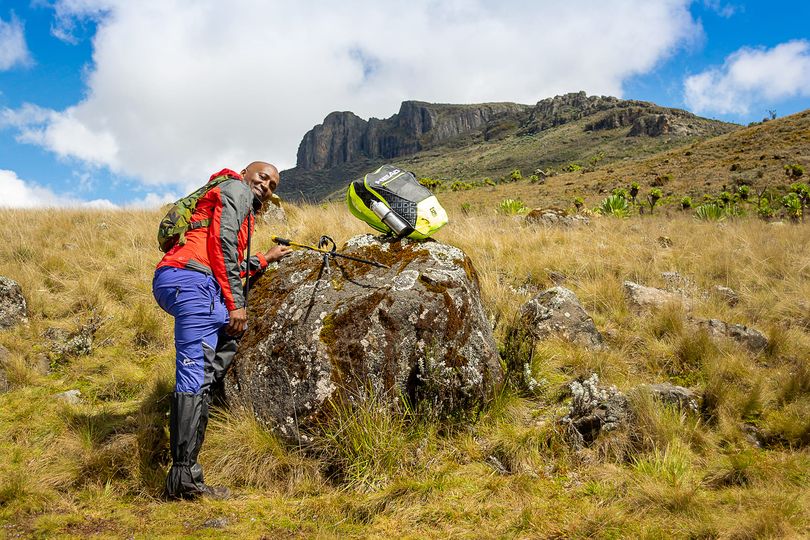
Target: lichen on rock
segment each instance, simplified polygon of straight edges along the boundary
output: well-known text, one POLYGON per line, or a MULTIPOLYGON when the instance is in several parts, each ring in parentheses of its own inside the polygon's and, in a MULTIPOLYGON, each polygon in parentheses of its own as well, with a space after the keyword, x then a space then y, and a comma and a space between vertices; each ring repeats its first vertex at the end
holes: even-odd
POLYGON ((289 440, 297 440, 330 415, 328 401, 374 394, 396 407, 404 398, 418 411, 425 410, 442 417, 468 413, 479 409, 502 378, 497 348, 481 302, 477 275, 468 257, 458 248, 434 241, 418 242, 362 235, 348 241, 341 252, 389 265, 387 270, 344 259, 332 259, 327 272, 320 257, 308 252, 296 252, 283 260, 276 271, 258 281, 252 290, 248 329, 225 385, 228 399, 252 409, 259 419, 289 440))

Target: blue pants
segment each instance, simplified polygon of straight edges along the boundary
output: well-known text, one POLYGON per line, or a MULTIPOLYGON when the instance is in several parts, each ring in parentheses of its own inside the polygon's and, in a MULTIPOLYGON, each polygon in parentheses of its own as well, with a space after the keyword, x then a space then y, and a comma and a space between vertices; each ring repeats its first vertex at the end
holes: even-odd
POLYGON ((156 271, 153 282, 153 294, 160 307, 175 318, 176 380, 175 392, 196 394, 208 390, 212 384, 222 378, 229 365, 233 355, 225 354, 227 360, 217 357, 218 346, 232 347, 235 354, 235 341, 226 336, 223 331, 229 320, 229 314, 222 297, 220 286, 213 277, 197 271, 164 266, 156 271))

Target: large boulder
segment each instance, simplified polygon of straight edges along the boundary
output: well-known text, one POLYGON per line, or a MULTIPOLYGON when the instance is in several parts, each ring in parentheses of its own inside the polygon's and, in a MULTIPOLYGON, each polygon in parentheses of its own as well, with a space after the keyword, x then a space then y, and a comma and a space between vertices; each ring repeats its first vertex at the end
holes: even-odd
POLYGON ((0 276, 0 328, 7 328, 17 324, 27 322, 28 315, 26 302, 19 285, 14 281, 6 277, 0 276))
POLYGON ((535 338, 542 339, 556 336, 593 349, 599 349, 603 347, 603 337, 596 327, 593 320, 584 309, 574 292, 560 285, 546 290, 536 296, 523 305, 519 312, 520 322, 524 329, 535 338))
POLYGON ((340 253, 388 264, 387 270, 344 259, 331 259, 329 273, 317 255, 300 250, 282 261, 277 270, 261 279, 251 291, 248 328, 226 381, 226 398, 251 409, 259 419, 289 440, 297 440, 330 414, 329 400, 355 399, 372 394, 395 406, 405 397, 417 405, 430 403, 432 414, 443 416, 475 410, 487 400, 502 377, 497 348, 480 298, 478 278, 469 258, 457 248, 437 242, 389 241, 369 234, 352 238, 340 253))

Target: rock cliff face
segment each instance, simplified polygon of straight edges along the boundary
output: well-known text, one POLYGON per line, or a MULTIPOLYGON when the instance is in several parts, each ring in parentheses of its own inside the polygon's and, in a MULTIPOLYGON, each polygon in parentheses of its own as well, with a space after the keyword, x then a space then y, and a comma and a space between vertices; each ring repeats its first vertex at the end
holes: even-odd
POLYGON ((473 105, 455 105, 435 104, 413 101, 405 101, 396 115, 382 120, 374 118, 367 121, 360 118, 351 112, 334 112, 329 114, 322 123, 307 132, 299 146, 297 157, 297 168, 310 171, 322 170, 360 159, 389 159, 413 154, 423 149, 457 137, 483 130, 493 120, 524 115, 530 106, 508 103, 496 103, 473 105))

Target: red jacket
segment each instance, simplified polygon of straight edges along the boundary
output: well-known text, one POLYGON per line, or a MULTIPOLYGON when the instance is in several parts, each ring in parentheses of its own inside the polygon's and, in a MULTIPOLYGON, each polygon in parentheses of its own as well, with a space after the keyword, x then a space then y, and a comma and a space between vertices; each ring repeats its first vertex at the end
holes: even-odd
MULTIPOLYGON (((210 180, 225 175, 231 178, 214 187, 198 200, 190 221, 194 222, 210 219, 210 225, 187 231, 185 235, 186 242, 182 245, 176 245, 166 253, 156 268, 167 266, 195 270, 214 276, 221 288, 226 306, 229 311, 246 307, 242 280, 248 266, 243 262, 249 228, 252 234, 255 221, 250 210, 252 206, 254 212, 261 208, 261 201, 243 181, 241 175, 226 168, 211 176, 210 180)), ((267 267, 267 262, 261 252, 250 258, 250 275, 267 267)))

